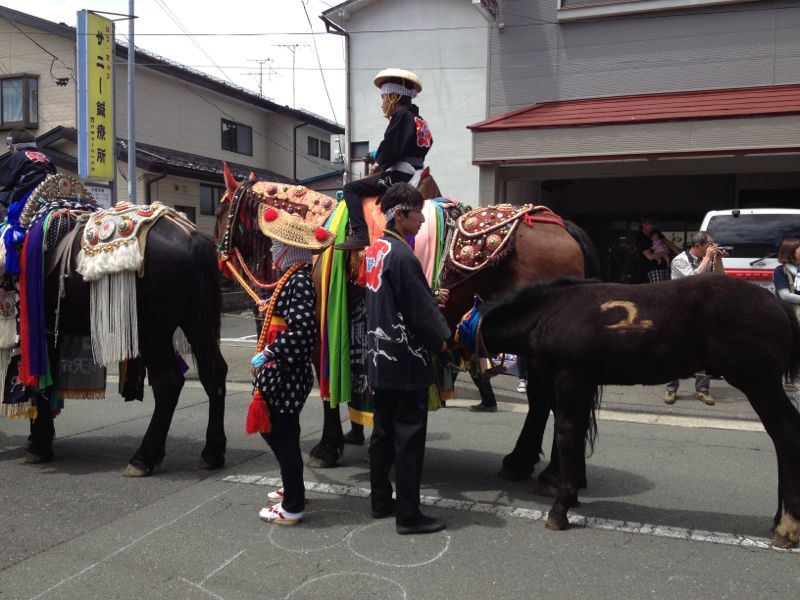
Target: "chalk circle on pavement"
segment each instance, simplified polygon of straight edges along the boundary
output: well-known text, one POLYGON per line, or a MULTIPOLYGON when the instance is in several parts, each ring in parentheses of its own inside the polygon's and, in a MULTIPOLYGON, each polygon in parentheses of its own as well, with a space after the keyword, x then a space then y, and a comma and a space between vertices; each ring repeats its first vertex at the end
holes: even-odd
POLYGON ((284 600, 317 600, 321 598, 342 597, 335 594, 341 594, 343 590, 358 590, 358 598, 384 598, 388 600, 407 600, 407 591, 400 583, 382 576, 368 573, 350 572, 339 572, 325 575, 306 581, 286 596, 284 600))
POLYGON ((400 536, 395 533, 395 524, 393 518, 366 525, 355 530, 347 538, 348 548, 358 557, 373 563, 388 567, 406 568, 419 567, 434 562, 442 557, 449 549, 451 541, 451 535, 445 531, 423 535, 412 535, 400 536), (391 536, 392 544, 386 544, 387 536, 391 536))
POLYGON ((306 553, 317 552, 333 548, 340 545, 358 528, 367 520, 366 516, 358 512, 338 509, 306 511, 304 520, 296 526, 284 526, 268 524, 269 529, 268 540, 276 547, 282 550, 298 553, 306 553))

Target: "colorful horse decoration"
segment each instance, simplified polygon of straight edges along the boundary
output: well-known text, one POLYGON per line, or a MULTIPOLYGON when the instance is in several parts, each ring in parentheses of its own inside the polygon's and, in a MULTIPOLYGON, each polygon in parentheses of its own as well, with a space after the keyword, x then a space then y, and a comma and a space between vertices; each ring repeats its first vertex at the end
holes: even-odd
POLYGON ((782 303, 764 289, 734 278, 710 273, 651 285, 589 283, 568 278, 530 286, 483 308, 479 337, 489 352, 510 351, 529 356, 529 373, 536 375, 542 393, 555 408, 555 438, 560 459, 556 498, 545 525, 557 531, 568 527, 567 510, 577 504, 579 483, 583 476, 584 436, 591 442, 596 435, 595 415, 603 385, 659 384, 703 370, 716 373, 743 392, 761 420, 776 449, 778 472, 778 508, 773 522, 774 545, 785 549, 797 544, 800 531, 800 416, 783 389, 784 376, 794 380, 800 370, 800 326, 791 305, 782 303), (686 336, 691 334, 693 343, 686 344, 686 336))
MULTIPOLYGON (((600 265, 595 249, 583 230, 542 207, 501 205, 479 208, 463 216, 464 206, 438 200, 426 204, 426 223, 437 225, 415 249, 434 287, 450 289, 450 296, 444 314, 452 330, 473 305, 476 293, 486 299, 539 280, 561 276, 600 277, 600 265), (453 247, 464 248, 468 238, 474 261, 453 260, 453 247)), ((336 466, 342 454, 343 440, 339 403, 349 401, 351 419, 357 423, 369 423, 368 391, 360 348, 365 337, 362 291, 358 285, 358 256, 331 249, 315 265, 314 276, 318 286, 319 318, 323 324, 322 363, 319 373, 323 402, 324 420, 321 440, 311 451, 310 466, 320 468, 336 466), (351 364, 351 352, 356 360, 351 364)), ((257 203, 252 195, 243 202, 234 200, 254 182, 237 182, 226 168, 226 193, 222 201, 225 208, 219 222, 233 223, 232 227, 222 228, 220 258, 236 270, 235 278, 249 280, 251 287, 269 288, 267 260, 260 260, 268 246, 252 225, 257 214, 257 203), (259 265, 258 273, 252 273, 253 265, 259 265)), ((528 386, 529 413, 513 452, 504 458, 501 475, 509 479, 522 479, 530 476, 539 458, 544 431, 551 406, 542 400, 535 379, 528 386)), ((371 222, 370 232, 373 239, 384 228, 373 199, 365 199, 365 214, 371 222)), ((343 240, 347 208, 341 203, 326 225, 343 240)), ((420 187, 438 195, 438 188, 428 175, 420 187)), ((554 465, 539 477, 551 481, 554 477, 554 465)), ((255 301, 262 302, 255 288, 250 289, 255 301)))
MULTIPOLYGON (((145 438, 123 473, 128 476, 148 475, 164 458, 166 436, 184 380, 176 348, 194 353, 198 372, 211 404, 202 465, 210 469, 223 466, 226 441, 223 428, 226 366, 219 349, 220 297, 214 243, 182 215, 163 205, 135 206, 124 203, 103 211, 78 181, 66 175, 52 175, 30 193, 17 217, 3 226, 23 232, 23 246, 4 244, 6 254, 19 253, 17 282, 12 273, 5 273, 3 307, 19 291, 19 359, 11 364, 12 391, 4 396, 0 415, 32 419, 29 453, 25 462, 43 462, 52 459, 53 417, 62 409, 64 399, 105 397, 105 366, 122 362, 120 383, 126 399, 142 399, 145 368, 157 403, 145 438)), ((7 309, 0 321, 0 358, 4 374, 15 349, 9 345, 7 309)))

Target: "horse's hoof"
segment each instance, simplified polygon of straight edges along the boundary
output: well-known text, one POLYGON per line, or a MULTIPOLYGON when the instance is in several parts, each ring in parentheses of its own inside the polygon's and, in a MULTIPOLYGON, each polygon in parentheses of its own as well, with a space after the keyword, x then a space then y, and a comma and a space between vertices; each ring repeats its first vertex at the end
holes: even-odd
POLYGON ((206 459, 205 457, 201 457, 198 461, 198 468, 202 470, 216 470, 222 468, 224 465, 225 461, 224 457, 220 459, 206 459))
POLYGON ((338 464, 338 460, 326 460, 322 458, 314 456, 311 456, 308 460, 306 464, 309 468, 318 469, 324 469, 336 467, 338 464))
POLYGON ((559 531, 565 530, 569 528, 569 524, 568 520, 564 517, 557 517, 553 516, 551 511, 545 523, 545 527, 550 530, 559 531))
POLYGON ((558 493, 558 486, 548 482, 540 480, 537 480, 533 493, 536 495, 555 498, 558 493))
POLYGON ((52 455, 46 456, 42 456, 31 452, 27 452, 23 460, 23 464, 40 464, 49 462, 52 458, 52 455))
POLYGON ((520 470, 514 470, 505 466, 504 465, 498 473, 498 476, 503 479, 509 481, 522 481, 530 478, 534 469, 518 471, 520 470))
POLYGON ((152 473, 152 469, 144 469, 133 465, 129 463, 125 468, 122 473, 124 477, 135 478, 145 477, 150 475, 152 473))
POLYGON ((787 538, 781 535, 777 534, 772 538, 771 544, 772 546, 781 549, 790 549, 797 545, 797 542, 794 542, 787 538))

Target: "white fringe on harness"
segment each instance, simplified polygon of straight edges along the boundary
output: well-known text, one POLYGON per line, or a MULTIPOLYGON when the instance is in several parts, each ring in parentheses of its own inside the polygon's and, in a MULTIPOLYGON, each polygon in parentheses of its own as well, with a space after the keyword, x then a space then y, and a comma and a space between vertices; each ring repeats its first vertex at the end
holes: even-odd
POLYGON ((95 361, 100 365, 108 366, 139 356, 138 319, 136 296, 136 286, 137 272, 128 270, 107 275, 90 283, 90 310, 92 349, 95 361))
POLYGON ((123 244, 111 251, 90 255, 81 250, 78 256, 77 270, 90 285, 90 313, 92 348, 95 361, 99 364, 108 367, 122 361, 139 356, 138 319, 136 292, 136 283, 137 273, 144 260, 137 238, 133 237, 129 243, 123 244))

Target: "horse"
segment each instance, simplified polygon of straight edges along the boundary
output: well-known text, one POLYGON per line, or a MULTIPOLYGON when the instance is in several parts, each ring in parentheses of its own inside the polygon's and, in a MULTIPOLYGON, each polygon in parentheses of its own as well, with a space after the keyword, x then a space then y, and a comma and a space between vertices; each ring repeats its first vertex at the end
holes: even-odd
MULTIPOLYGON (((190 344, 201 383, 209 399, 209 414, 205 446, 201 454, 200 468, 215 469, 224 466, 226 445, 224 418, 227 366, 219 348, 221 309, 221 301, 216 249, 213 240, 205 234, 179 226, 169 219, 161 218, 149 229, 142 276, 136 278, 140 358, 128 362, 132 371, 146 369, 155 401, 153 415, 141 444, 124 469, 123 476, 134 477, 150 475, 164 458, 166 438, 184 381, 175 353, 173 334, 179 326, 190 344)), ((57 357, 57 341, 53 333, 90 336, 90 286, 76 270, 84 225, 79 225, 66 256, 71 258, 65 279, 61 282, 61 269, 55 268, 44 280, 44 298, 48 351, 52 365, 57 357), (60 287, 64 293, 59 302, 60 287)), ((37 417, 32 421, 26 463, 48 462, 53 457, 52 442, 55 432, 50 400, 41 394, 36 394, 37 417)), ((56 186, 62 176, 53 176, 56 186)))
POLYGON ((592 443, 596 436, 595 414, 604 385, 662 384, 704 369, 718 374, 744 393, 774 443, 778 464, 778 507, 773 523, 773 545, 784 548, 797 544, 800 521, 800 416, 783 390, 784 375, 794 379, 800 370, 800 327, 792 309, 762 288, 721 274, 706 274, 648 285, 608 284, 571 279, 557 279, 529 286, 482 308, 478 336, 488 353, 504 350, 529 356, 528 369, 535 374, 555 411, 556 440, 560 462, 558 492, 545 524, 549 529, 560 530, 568 528, 567 510, 577 503, 579 470, 584 456, 582 436, 592 443))
MULTIPOLYGON (((589 236, 579 227, 568 220, 548 219, 541 221, 521 222, 512 235, 507 256, 494 264, 467 274, 456 268, 446 266, 439 286, 448 289, 450 296, 443 313, 449 327, 454 331, 461 318, 473 306, 475 294, 487 300, 495 296, 539 280, 559 276, 600 277, 600 261, 589 236)), ((523 480, 531 476, 542 452, 542 441, 551 406, 544 401, 537 380, 529 374, 527 392, 529 410, 513 451, 503 458, 500 477, 510 480, 523 480)), ((322 468, 336 465, 341 454, 342 435, 340 413, 326 402, 324 410, 324 422, 321 440, 311 451, 313 461, 310 466, 322 468)), ((555 459, 539 476, 539 482, 550 485, 557 477, 557 454, 555 459)))

